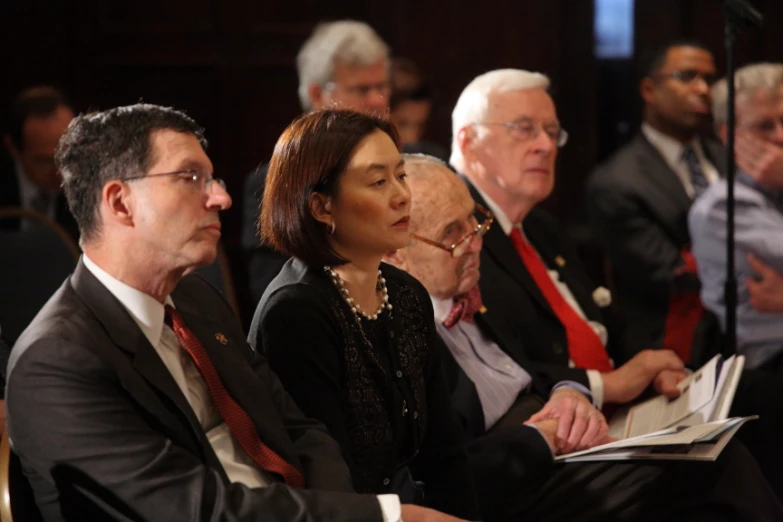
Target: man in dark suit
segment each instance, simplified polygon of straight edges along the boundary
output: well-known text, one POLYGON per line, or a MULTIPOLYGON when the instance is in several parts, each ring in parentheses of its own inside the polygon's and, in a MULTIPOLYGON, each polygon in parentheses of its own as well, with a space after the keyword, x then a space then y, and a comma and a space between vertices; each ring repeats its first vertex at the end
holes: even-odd
POLYGON ((61 186, 61 178, 54 163, 54 155, 57 144, 74 115, 71 105, 62 92, 50 86, 39 86, 26 89, 20 93, 11 105, 8 115, 8 128, 3 137, 5 149, 9 156, 0 167, 0 207, 21 207, 38 213, 60 224, 77 243, 79 238, 76 222, 69 210, 61 186))
POLYGON ((321 424, 303 416, 264 361, 248 347, 238 319, 217 291, 197 276, 185 274, 214 261, 220 232, 219 212, 232 204, 220 180, 213 178, 202 131, 192 119, 173 109, 141 104, 77 117, 64 136, 56 156, 69 202, 79 224, 84 254, 73 275, 67 279, 15 344, 9 364, 7 392, 8 428, 45 520, 400 520, 457 520, 428 509, 400 505, 396 497, 352 494, 350 474, 337 446, 321 424))
MULTIPOLYGON (((387 46, 371 27, 363 22, 343 20, 319 24, 302 47, 297 57, 297 70, 299 78, 298 93, 303 110, 307 111, 327 106, 344 107, 367 113, 381 115, 388 112, 391 87, 389 75, 389 51, 387 46)), ((287 257, 260 243, 257 233, 257 224, 268 165, 264 163, 246 177, 244 186, 242 243, 248 260, 249 284, 254 308, 271 281, 280 271, 287 257)))
POLYGON ((405 156, 405 167, 411 190, 410 230, 412 241, 409 246, 389 255, 386 259, 416 276, 430 292, 438 332, 448 348, 443 361, 452 382, 452 398, 462 423, 484 515, 487 520, 653 520, 774 519, 783 515, 754 461, 738 443, 715 463, 704 467, 694 463, 614 464, 609 463, 553 465, 552 455, 601 444, 607 429, 603 415, 591 405, 588 390, 554 367, 532 364, 522 352, 511 348, 524 344, 525 340, 508 340, 499 321, 501 308, 482 306, 478 287, 482 238, 492 230, 492 219, 481 216, 465 184, 448 167, 431 157, 405 156), (746 492, 735 491, 735 472, 753 482, 746 492), (759 497, 749 503, 748 495, 759 497))
POLYGON ((699 299, 699 282, 690 248, 687 215, 693 199, 725 174, 725 157, 721 143, 709 136, 711 119, 710 88, 716 73, 712 54, 698 43, 683 41, 666 44, 651 55, 640 83, 640 93, 644 102, 644 121, 640 131, 633 139, 593 172, 587 184, 587 206, 594 233, 611 262, 611 273, 617 303, 630 327, 626 331, 626 346, 631 352, 644 348, 666 347, 675 350, 686 362, 689 356, 695 329, 702 317, 703 308, 699 299))

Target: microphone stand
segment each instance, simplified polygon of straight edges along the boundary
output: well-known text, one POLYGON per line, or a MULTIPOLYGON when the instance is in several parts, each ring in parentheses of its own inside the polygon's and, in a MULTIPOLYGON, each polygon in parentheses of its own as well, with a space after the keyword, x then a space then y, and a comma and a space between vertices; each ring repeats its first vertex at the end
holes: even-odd
POLYGON ((735 272, 735 258, 734 254, 735 242, 735 207, 734 184, 736 173, 734 153, 735 113, 735 76, 736 68, 734 52, 736 38, 744 25, 751 25, 760 26, 763 21, 763 16, 744 0, 722 0, 726 16, 725 33, 725 42, 727 61, 727 84, 728 90, 727 113, 727 143, 726 152, 727 173, 726 177, 727 185, 727 272, 724 290, 726 340, 723 352, 726 357, 736 354, 737 340, 736 336, 737 308, 737 282, 735 272))

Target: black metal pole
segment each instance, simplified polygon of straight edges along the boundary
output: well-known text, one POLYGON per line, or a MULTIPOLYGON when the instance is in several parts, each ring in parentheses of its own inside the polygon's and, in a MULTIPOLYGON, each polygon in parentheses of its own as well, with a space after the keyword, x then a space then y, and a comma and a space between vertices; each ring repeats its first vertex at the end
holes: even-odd
POLYGON ((736 68, 734 52, 736 38, 744 24, 750 24, 760 26, 763 21, 763 16, 744 0, 722 0, 726 16, 725 33, 725 42, 727 61, 727 142, 726 146, 727 170, 726 178, 727 186, 726 262, 727 270, 724 288, 725 320, 725 330, 726 336, 724 350, 724 355, 729 356, 736 353, 737 342, 736 333, 737 303, 737 283, 735 271, 735 258, 734 254, 735 242, 735 213, 734 184, 736 173, 734 153, 735 129, 736 125, 735 110, 735 76, 736 68))

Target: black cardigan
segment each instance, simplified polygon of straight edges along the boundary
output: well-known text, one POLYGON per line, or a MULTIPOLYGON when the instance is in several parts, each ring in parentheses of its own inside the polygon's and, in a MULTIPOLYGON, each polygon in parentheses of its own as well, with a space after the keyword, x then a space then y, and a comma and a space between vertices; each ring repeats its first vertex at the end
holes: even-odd
POLYGON ((398 493, 403 501, 411 501, 407 469, 422 489, 424 505, 464 518, 478 519, 478 508, 460 432, 457 427, 440 359, 440 350, 445 349, 434 327, 431 301, 422 285, 408 274, 389 265, 381 264, 393 310, 383 312, 376 321, 361 320, 364 336, 355 317, 324 270, 309 268, 299 260, 290 259, 267 289, 255 312, 248 339, 251 345, 266 356, 287 391, 306 414, 322 421, 340 445, 350 468, 356 491, 364 493, 398 493))

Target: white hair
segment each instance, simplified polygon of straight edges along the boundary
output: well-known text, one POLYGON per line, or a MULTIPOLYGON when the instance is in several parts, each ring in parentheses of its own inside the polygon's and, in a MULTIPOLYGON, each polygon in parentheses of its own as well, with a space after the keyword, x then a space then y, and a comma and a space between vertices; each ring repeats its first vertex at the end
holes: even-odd
POLYGON ((473 79, 461 93, 452 113, 452 141, 450 163, 461 173, 465 168, 463 156, 458 143, 458 134, 460 130, 469 125, 482 121, 488 112, 490 96, 495 93, 518 91, 532 89, 548 89, 550 81, 546 75, 539 73, 516 69, 498 69, 483 74, 473 79))
MULTIPOLYGON (((758 63, 745 66, 737 70, 735 77, 736 102, 738 106, 761 90, 771 92, 778 90, 783 86, 783 64, 769 63, 758 63)), ((720 134, 721 126, 726 123, 728 110, 728 80, 724 78, 714 84, 711 90, 713 118, 716 131, 720 134)))
POLYGON ((308 110, 313 107, 308 92, 311 85, 316 84, 322 86, 332 80, 335 60, 339 60, 348 65, 370 66, 382 59, 388 62, 390 49, 370 26, 362 22, 350 20, 320 23, 302 47, 297 57, 297 68, 299 79, 298 92, 303 109, 308 110))

